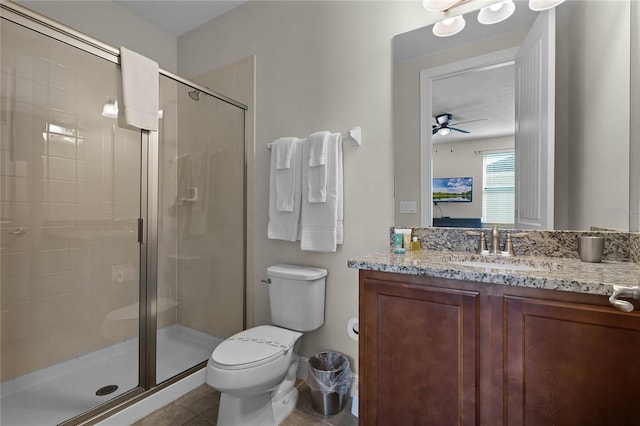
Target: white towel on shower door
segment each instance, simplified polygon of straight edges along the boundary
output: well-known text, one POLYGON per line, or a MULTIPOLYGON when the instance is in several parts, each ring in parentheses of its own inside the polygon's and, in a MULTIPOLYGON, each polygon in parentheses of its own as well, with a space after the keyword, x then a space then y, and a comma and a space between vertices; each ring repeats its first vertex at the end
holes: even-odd
POLYGON ((159 66, 156 62, 124 47, 120 47, 120 58, 122 78, 123 102, 123 110, 127 124, 140 128, 154 131, 158 131, 159 91, 159 66))

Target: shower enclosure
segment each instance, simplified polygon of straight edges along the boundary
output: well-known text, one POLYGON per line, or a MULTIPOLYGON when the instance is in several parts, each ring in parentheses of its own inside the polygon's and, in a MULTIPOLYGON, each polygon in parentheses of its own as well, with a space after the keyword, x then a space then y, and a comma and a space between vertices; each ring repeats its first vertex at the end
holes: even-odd
POLYGON ((203 367, 217 342, 245 328, 245 149, 243 105, 162 70, 160 78, 159 132, 140 131, 125 125, 118 117, 118 51, 19 7, 0 5, 1 54, 0 119, 1 282, 0 425, 76 424, 88 421, 170 384, 203 367))

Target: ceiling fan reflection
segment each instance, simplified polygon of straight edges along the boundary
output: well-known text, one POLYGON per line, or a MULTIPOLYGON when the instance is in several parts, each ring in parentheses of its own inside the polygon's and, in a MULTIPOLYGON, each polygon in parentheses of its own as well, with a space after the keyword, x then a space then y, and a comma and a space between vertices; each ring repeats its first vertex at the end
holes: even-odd
POLYGON ((444 136, 448 135, 451 131, 455 131, 466 134, 470 133, 469 131, 455 127, 453 127, 463 124, 480 121, 487 120, 487 118, 477 119, 454 123, 452 122, 453 118, 453 115, 449 113, 445 113, 436 116, 435 119, 436 123, 432 127, 432 135, 438 134, 444 136))

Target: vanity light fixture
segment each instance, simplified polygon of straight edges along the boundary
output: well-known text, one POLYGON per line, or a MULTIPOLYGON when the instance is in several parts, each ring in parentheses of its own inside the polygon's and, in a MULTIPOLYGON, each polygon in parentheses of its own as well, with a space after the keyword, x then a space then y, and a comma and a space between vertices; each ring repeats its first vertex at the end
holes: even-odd
POLYGON ((104 104, 102 112, 102 116, 109 118, 117 118, 118 116, 118 109, 117 100, 111 104, 108 99, 107 103, 104 104))
MULTIPOLYGON (((506 0, 494 3, 481 9, 478 14, 478 21, 482 24, 495 24, 503 21, 510 17, 515 11, 515 3, 511 0, 506 0)), ((465 25, 465 21, 462 15, 452 17, 448 17, 433 25, 433 34, 439 37, 446 37, 454 35, 462 31, 465 25)), ((423 0, 423 7, 429 11, 436 12, 448 12, 448 10, 468 2, 470 0, 423 0)), ((564 2, 566 0, 529 0, 529 8, 534 11, 541 11, 553 8, 564 2)))
POLYGON ((534 11, 541 11, 553 8, 564 2, 566 0, 529 0, 529 8, 534 11))
POLYGON ((432 30, 434 35, 441 37, 446 37, 454 35, 460 32, 464 28, 466 23, 462 15, 451 18, 447 18, 435 24, 434 25, 432 30))
POLYGON ((498 23, 503 21, 510 17, 514 13, 515 9, 515 5, 513 0, 507 0, 502 2, 493 4, 489 6, 482 8, 478 14, 477 20, 482 24, 488 25, 498 23))

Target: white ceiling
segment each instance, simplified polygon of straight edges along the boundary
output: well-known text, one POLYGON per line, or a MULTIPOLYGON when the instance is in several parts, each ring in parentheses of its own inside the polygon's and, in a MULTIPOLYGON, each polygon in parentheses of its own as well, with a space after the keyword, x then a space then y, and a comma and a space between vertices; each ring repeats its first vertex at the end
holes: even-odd
POLYGON ((133 13, 155 25, 178 37, 245 3, 248 0, 202 0, 198 1, 184 0, 114 0, 114 2, 127 9, 133 13))
POLYGON ((513 135, 515 128, 515 85, 514 64, 497 67, 492 67, 469 71, 440 79, 434 81, 432 87, 432 107, 434 116, 449 113, 453 115, 452 127, 459 128, 470 132, 469 134, 453 131, 445 136, 437 134, 432 138, 434 143, 452 142, 465 140, 493 138, 502 136, 513 135), (474 121, 458 125, 454 123, 474 121))

